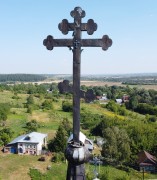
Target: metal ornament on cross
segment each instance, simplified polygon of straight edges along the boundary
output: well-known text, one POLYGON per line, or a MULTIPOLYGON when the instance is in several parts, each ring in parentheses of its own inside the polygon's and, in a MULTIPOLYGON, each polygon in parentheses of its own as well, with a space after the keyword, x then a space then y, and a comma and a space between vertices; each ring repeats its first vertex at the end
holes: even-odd
POLYGON ((73 53, 73 141, 70 145, 69 143, 65 154, 69 162, 67 176, 67 180, 84 180, 85 178, 84 164, 87 160, 88 155, 88 151, 84 148, 84 144, 82 144, 79 138, 80 130, 80 74, 81 54, 82 50, 81 47, 102 47, 103 50, 107 50, 112 44, 112 40, 106 35, 105 35, 100 39, 81 39, 82 31, 87 31, 88 35, 92 35, 97 29, 97 25, 94 21, 93 19, 89 19, 86 23, 82 23, 82 18, 86 17, 85 16, 85 11, 83 10, 79 7, 75 7, 73 11, 71 11, 70 15, 74 18, 74 22, 73 23, 69 23, 67 19, 63 19, 61 23, 59 23, 58 27, 61 32, 65 35, 68 34, 69 31, 73 31, 73 38, 71 39, 54 39, 52 35, 48 35, 46 39, 44 39, 43 44, 49 50, 53 50, 54 47, 68 47, 73 53), (73 159, 74 155, 74 154, 78 154, 78 159, 73 159), (79 160, 79 157, 84 157, 84 159, 79 160))

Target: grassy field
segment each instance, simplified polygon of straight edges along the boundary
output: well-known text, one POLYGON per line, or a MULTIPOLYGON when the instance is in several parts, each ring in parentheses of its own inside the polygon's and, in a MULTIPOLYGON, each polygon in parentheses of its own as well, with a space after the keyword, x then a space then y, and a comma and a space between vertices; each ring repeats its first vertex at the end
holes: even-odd
MULTIPOLYGON (((106 86, 104 85, 111 86, 115 85, 118 86, 127 86, 125 85, 120 82, 110 82, 96 81, 81 81, 81 85, 92 86, 106 86)), ((157 85, 129 85, 129 87, 134 87, 146 89, 148 90, 151 89, 157 90, 157 85)))
MULTIPOLYGON (((38 161, 39 156, 20 156, 12 154, 4 154, 0 153, 0 179, 3 180, 31 180, 30 175, 29 177, 30 168, 35 169, 42 174, 45 175, 46 179, 45 178, 41 178, 41 180, 65 180, 67 168, 67 164, 65 162, 63 163, 53 163, 50 161, 50 157, 45 160, 47 161, 43 162, 38 161), (46 170, 48 166, 52 166, 50 170, 46 170)), ((141 180, 143 175, 139 172, 135 171, 128 173, 124 171, 116 169, 116 168, 109 166, 95 166, 87 164, 85 166, 87 180, 92 180, 94 177, 94 169, 96 168, 97 172, 98 172, 101 179, 101 180, 105 180, 102 178, 106 176, 108 180, 141 180)), ((145 179, 153 179, 157 178, 153 175, 147 174, 145 174, 145 179)), ((34 180, 38 180, 38 178, 36 179, 32 179, 34 180)))
MULTIPOLYGON (((19 94, 20 99, 13 99, 13 93, 11 92, 5 91, 0 93, 0 102, 4 103, 8 102, 12 104, 13 106, 6 122, 6 126, 11 128, 14 132, 13 139, 19 135, 24 133, 25 129, 23 128, 26 122, 30 120, 35 119, 41 126, 37 132, 48 133, 48 138, 51 139, 55 136, 56 131, 59 125, 63 118, 67 118, 72 122, 72 113, 66 113, 61 110, 62 100, 57 101, 59 102, 54 102, 54 110, 43 110, 41 109, 32 111, 32 114, 27 113, 27 109, 23 107, 28 95, 24 94, 19 94)), ((67 165, 66 163, 53 163, 50 161, 51 157, 48 157, 45 162, 38 162, 38 156, 22 156, 11 154, 4 154, 0 151, 0 180, 27 180, 31 179, 29 173, 30 168, 39 170, 42 174, 46 174, 48 178, 47 180, 65 180, 67 165), (47 170, 48 165, 52 166, 51 170, 47 170)), ((129 174, 125 172, 109 166, 101 166, 99 170, 101 175, 105 173, 107 174, 109 180, 118 180, 117 176, 122 180, 132 180, 141 179, 142 177, 141 173, 133 172, 129 174)), ((93 113, 98 114, 104 114, 108 116, 114 117, 115 114, 103 108, 97 104, 88 104, 82 103, 81 108, 87 109, 93 113)), ((86 170, 87 176, 89 180, 94 178, 93 169, 94 171, 94 167, 86 163, 86 170)), ((151 175, 145 174, 145 178, 157 179, 157 177, 151 175)), ((40 104, 44 100, 36 99, 35 101, 40 104)), ((124 116, 118 116, 119 119, 124 120, 124 116)), ((96 153, 100 153, 98 148, 96 153)))
POLYGON ((38 159, 40 157, 36 156, 21 156, 14 154, 4 154, 0 153, 0 178, 3 180, 27 180, 31 179, 28 173, 29 173, 29 168, 34 168, 38 169, 42 172, 45 173, 48 165, 51 165, 51 162, 47 160, 46 162, 39 162, 38 159))

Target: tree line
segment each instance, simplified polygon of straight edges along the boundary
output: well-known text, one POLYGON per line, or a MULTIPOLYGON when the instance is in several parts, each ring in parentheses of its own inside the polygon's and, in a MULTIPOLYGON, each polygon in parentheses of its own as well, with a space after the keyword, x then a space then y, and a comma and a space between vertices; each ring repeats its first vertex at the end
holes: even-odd
POLYGON ((16 81, 21 82, 31 82, 42 81, 46 79, 46 76, 42 75, 32 74, 0 74, 0 82, 18 82, 16 81))

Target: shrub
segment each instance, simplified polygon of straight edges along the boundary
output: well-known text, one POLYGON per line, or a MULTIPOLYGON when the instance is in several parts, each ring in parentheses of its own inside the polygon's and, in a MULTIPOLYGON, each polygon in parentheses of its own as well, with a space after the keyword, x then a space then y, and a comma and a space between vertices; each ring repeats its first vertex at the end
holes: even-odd
POLYGON ((57 152, 59 153, 55 153, 52 159, 53 162, 61 162, 65 161, 65 157, 63 152, 57 152))
POLYGON ((52 100, 45 100, 42 104, 42 108, 48 110, 52 110, 54 108, 52 102, 52 100))
POLYGON ((149 121, 152 122, 156 122, 157 121, 157 117, 155 116, 151 116, 150 118, 149 116, 149 121))
POLYGON ((71 102, 67 101, 63 101, 62 106, 63 111, 66 112, 72 112, 73 108, 73 106, 71 102))

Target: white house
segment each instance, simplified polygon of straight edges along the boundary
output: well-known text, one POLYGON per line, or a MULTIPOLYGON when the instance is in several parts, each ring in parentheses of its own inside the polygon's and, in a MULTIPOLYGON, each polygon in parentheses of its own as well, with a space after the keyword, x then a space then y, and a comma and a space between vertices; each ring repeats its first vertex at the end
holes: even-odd
POLYGON ((42 151, 42 148, 47 146, 47 134, 44 134, 36 132, 31 132, 31 133, 23 135, 20 136, 16 138, 8 144, 5 146, 4 151, 5 152, 15 153, 20 154, 25 154, 36 155, 40 155, 42 151))
POLYGON ((119 104, 123 103, 122 102, 122 99, 116 99, 116 103, 119 104))

